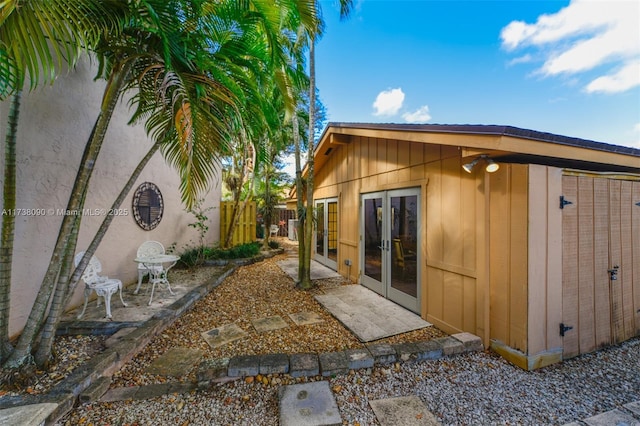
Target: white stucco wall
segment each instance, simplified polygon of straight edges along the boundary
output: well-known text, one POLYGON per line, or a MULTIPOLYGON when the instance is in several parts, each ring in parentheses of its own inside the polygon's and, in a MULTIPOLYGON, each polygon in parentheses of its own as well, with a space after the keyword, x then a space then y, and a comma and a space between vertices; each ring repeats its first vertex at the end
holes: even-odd
MULTIPOLYGON (((65 209, 85 144, 97 116, 105 84, 101 81, 93 82, 94 70, 88 60, 79 64, 75 71, 59 78, 53 86, 40 88, 36 92, 23 94, 19 120, 17 150, 17 209, 43 209, 47 212, 41 216, 17 216, 16 221, 11 300, 10 334, 19 333, 25 323, 47 267, 63 216, 54 212, 65 209)), ((166 247, 175 242, 178 253, 187 244, 198 241, 198 233, 187 225, 195 221, 193 216, 185 211, 180 199, 178 174, 164 160, 158 151, 149 163, 121 207, 127 210, 127 214, 114 219, 96 254, 103 264, 103 274, 122 280, 125 285, 135 282, 137 278, 136 265, 133 261, 138 246, 145 240, 158 240, 166 247), (162 221, 153 231, 145 231, 136 224, 131 211, 132 196, 138 185, 146 181, 155 183, 162 193, 165 207, 162 221)), ((87 209, 108 209, 151 144, 142 126, 127 126, 130 112, 125 102, 121 102, 113 117, 92 177, 85 205, 87 209)), ((208 214, 210 219, 207 243, 219 242, 219 203, 221 196, 220 183, 216 180, 206 197, 206 206, 215 206, 208 214)), ((83 216, 77 251, 85 250, 105 216, 83 216)), ((0 136, 4 142, 9 104, 0 102, 0 136)), ((69 306, 81 304, 83 285, 79 284, 69 306)), ((0 153, 0 170, 4 164, 4 149, 0 153)))

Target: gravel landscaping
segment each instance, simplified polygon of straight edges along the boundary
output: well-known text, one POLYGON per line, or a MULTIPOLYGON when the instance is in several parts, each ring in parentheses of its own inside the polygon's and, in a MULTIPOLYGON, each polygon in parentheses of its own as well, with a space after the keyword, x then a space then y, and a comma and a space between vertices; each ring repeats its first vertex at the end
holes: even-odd
MULTIPOLYGON (((59 421, 57 425, 155 425, 164 424, 189 425, 278 425, 278 386, 308 381, 328 380, 337 402, 344 425, 378 425, 369 404, 371 400, 401 396, 418 395, 431 412, 444 424, 562 424, 594 415, 640 399, 640 339, 636 338, 617 346, 532 372, 522 370, 489 351, 446 357, 435 361, 397 363, 386 366, 354 371, 331 378, 313 377, 293 378, 288 375, 260 375, 213 385, 206 389, 140 400, 82 404, 59 421)), ((326 289, 349 284, 340 278, 317 281, 317 288, 307 292, 296 289, 292 281, 276 264, 288 255, 282 254, 255 264, 241 267, 187 311, 112 377, 111 388, 149 385, 168 382, 194 382, 196 369, 181 377, 160 376, 147 371, 154 360, 173 348, 199 349, 206 360, 245 354, 327 352, 364 347, 357 339, 312 298, 326 289), (213 349, 205 341, 200 333, 234 322, 248 334, 241 339, 213 349), (287 324, 286 328, 258 333, 254 328, 252 319, 279 315, 287 324), (288 315, 304 311, 315 312, 324 320, 320 324, 297 326, 288 315)), ((104 347, 104 338, 69 336, 59 338, 56 343, 58 362, 51 372, 39 374, 36 383, 17 391, 0 388, 0 393, 43 393, 75 367, 104 347)), ((435 339, 446 335, 434 326, 375 342, 395 343, 435 339)), ((214 268, 201 268, 195 271, 172 270, 171 281, 205 280, 214 273, 214 268)))
MULTIPOLYGON (((329 379, 344 425, 374 425, 378 423, 368 403, 372 400, 399 396, 418 395, 429 409, 443 424, 452 425, 470 424, 475 425, 502 424, 546 425, 563 424, 588 417, 620 406, 640 398, 640 339, 636 338, 621 345, 532 372, 523 371, 491 352, 481 352, 419 363, 392 364, 388 367, 356 371, 329 379)), ((145 425, 171 424, 182 425, 278 425, 278 384, 266 384, 261 381, 240 380, 181 395, 173 394, 147 400, 87 404, 79 407, 58 425, 94 424, 145 425)))

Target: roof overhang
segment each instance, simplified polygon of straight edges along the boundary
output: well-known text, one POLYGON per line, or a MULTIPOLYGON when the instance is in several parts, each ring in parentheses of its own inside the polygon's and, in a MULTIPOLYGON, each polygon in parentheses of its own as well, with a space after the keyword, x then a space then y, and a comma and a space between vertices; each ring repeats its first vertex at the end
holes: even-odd
POLYGON ((487 125, 435 125, 348 123, 329 123, 322 135, 314 155, 315 162, 314 169, 320 169, 334 150, 338 147, 351 143, 353 137, 364 137, 433 144, 458 147, 463 157, 472 157, 485 154, 505 162, 545 164, 573 168, 585 168, 589 170, 616 171, 640 173, 640 149, 614 145, 593 141, 507 126, 487 125))

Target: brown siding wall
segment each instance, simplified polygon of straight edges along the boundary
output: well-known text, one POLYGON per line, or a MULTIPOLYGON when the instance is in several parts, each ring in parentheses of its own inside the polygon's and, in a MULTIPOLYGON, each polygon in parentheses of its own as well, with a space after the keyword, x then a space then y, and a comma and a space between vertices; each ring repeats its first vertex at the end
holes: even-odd
POLYGON ((562 347, 562 339, 560 338, 558 325, 562 322, 562 234, 562 211, 559 207, 559 198, 562 193, 562 170, 557 168, 529 164, 529 179, 528 190, 529 194, 528 213, 529 220, 528 239, 528 256, 529 260, 528 271, 528 355, 535 355, 550 351, 559 351, 562 347))
POLYGON ((484 173, 480 169, 471 174, 463 172, 460 150, 455 147, 363 137, 352 137, 349 144, 333 146, 333 150, 315 176, 315 198, 339 197, 339 239, 338 266, 339 272, 355 281, 359 280, 359 240, 360 194, 376 191, 420 186, 423 212, 422 259, 422 297, 420 301, 422 316, 447 332, 467 331, 488 338, 486 325, 488 313, 485 287, 477 285, 478 256, 484 257, 486 250, 478 248, 477 239, 484 234, 485 219, 484 173), (352 261, 351 268, 344 265, 345 258, 352 261))
POLYGON ((528 166, 516 164, 511 165, 503 164, 498 172, 491 175, 490 190, 489 226, 490 252, 490 295, 491 299, 490 324, 490 337, 526 354, 527 352, 528 272, 528 166))

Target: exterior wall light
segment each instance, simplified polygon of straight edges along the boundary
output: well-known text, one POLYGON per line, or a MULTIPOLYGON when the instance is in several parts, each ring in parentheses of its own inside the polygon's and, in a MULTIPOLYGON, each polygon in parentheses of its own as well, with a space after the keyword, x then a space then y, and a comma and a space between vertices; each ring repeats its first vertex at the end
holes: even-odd
POLYGON ((487 164, 485 168, 486 171, 490 173, 496 172, 498 170, 500 166, 495 161, 490 158, 487 158, 485 159, 487 164))
POLYGON ((479 158, 476 158, 471 162, 463 165, 462 167, 467 173, 471 173, 476 164, 479 162, 479 158))
POLYGON ((492 159, 485 155, 481 155, 469 163, 464 164, 462 167, 467 173, 471 173, 473 169, 480 160, 484 160, 486 163, 485 170, 490 173, 496 172, 500 166, 492 159))

